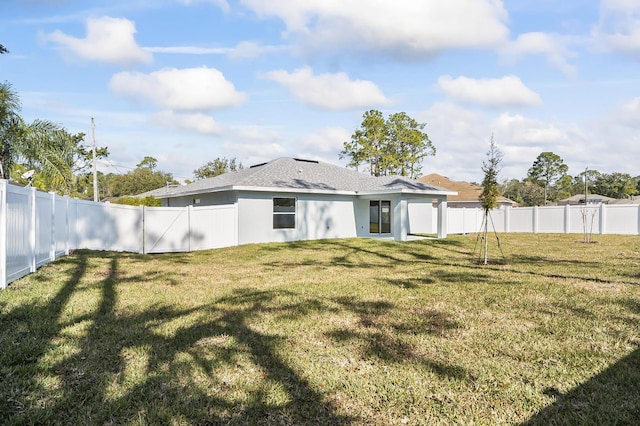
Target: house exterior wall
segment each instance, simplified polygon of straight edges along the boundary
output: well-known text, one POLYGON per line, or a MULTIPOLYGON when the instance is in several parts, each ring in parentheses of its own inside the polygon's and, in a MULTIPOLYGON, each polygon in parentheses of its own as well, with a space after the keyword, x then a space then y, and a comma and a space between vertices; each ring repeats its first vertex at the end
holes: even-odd
POLYGON ((190 205, 195 206, 206 206, 229 205, 236 203, 237 195, 236 191, 225 191, 223 192, 206 193, 179 197, 175 197, 168 199, 162 199, 162 207, 185 207, 190 205), (199 203, 195 201, 199 199, 199 203))
POLYGON ((337 195, 282 193, 244 192, 238 195, 238 244, 321 239, 326 238, 348 238, 356 236, 355 205, 355 197, 346 195, 337 195), (273 229, 273 197, 296 198, 296 227, 292 229, 273 229))
POLYGON ((408 205, 409 233, 414 234, 432 234, 437 232, 437 211, 433 204, 433 200, 426 198, 421 199, 410 199, 408 205))
POLYGON ((374 195, 360 196, 355 203, 355 212, 357 236, 360 237, 369 237, 390 236, 395 235, 396 230, 400 229, 399 225, 397 222, 398 217, 397 204, 401 198, 397 195, 382 194, 378 195, 374 195), (370 233, 370 200, 386 201, 390 201, 391 205, 391 234, 386 234, 370 233))
POLYGON ((364 196, 289 192, 229 191, 228 192, 210 193, 179 197, 163 200, 163 207, 216 206, 237 204, 238 244, 321 239, 326 238, 378 237, 382 234, 370 233, 369 222, 369 204, 371 200, 391 201, 391 233, 381 236, 391 236, 397 240, 405 240, 408 233, 436 233, 438 228, 437 220, 438 214, 431 197, 421 198, 409 198, 400 194, 374 194, 364 196), (296 198, 296 227, 292 229, 273 229, 273 197, 296 198))

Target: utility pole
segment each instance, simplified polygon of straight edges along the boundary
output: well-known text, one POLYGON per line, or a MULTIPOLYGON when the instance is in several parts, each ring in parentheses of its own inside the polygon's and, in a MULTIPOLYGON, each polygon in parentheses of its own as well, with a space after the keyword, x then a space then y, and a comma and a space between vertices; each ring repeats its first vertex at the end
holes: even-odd
POLYGON ((584 191, 585 197, 584 202, 585 206, 587 205, 588 195, 588 179, 587 177, 588 167, 585 168, 584 181, 584 191))
POLYGON ((98 186, 97 175, 96 154, 95 133, 95 128, 94 119, 92 116, 91 120, 92 140, 93 167, 93 182, 94 202, 98 202, 99 200, 98 186))

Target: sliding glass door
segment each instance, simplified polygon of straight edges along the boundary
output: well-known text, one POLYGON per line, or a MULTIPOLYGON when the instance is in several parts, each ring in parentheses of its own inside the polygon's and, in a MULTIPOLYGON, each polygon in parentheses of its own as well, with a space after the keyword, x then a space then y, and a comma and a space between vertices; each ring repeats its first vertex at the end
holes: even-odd
POLYGON ((388 200, 372 200, 370 203, 370 233, 375 234, 391 233, 391 202, 388 200))

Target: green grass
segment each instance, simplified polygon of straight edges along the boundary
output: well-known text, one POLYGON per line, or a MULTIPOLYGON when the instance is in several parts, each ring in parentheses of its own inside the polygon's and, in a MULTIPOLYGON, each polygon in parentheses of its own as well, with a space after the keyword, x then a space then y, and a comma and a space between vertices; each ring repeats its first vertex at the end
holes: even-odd
POLYGON ((579 235, 500 235, 505 260, 492 242, 490 266, 477 264, 476 235, 401 243, 359 239, 253 245, 186 254, 148 255, 79 251, 11 284, 0 296, 0 424, 383 424, 634 424, 640 416, 640 240, 639 236, 597 236, 596 244, 583 244, 579 235))

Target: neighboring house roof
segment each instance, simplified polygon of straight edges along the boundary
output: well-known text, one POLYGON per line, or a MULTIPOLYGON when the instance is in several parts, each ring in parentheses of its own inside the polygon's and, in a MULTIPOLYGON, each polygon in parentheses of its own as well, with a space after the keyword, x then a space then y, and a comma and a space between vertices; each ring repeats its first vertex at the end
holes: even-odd
POLYGON ((205 193, 233 190, 313 192, 356 194, 372 194, 388 192, 416 193, 440 195, 455 195, 455 192, 402 176, 391 176, 375 177, 323 162, 284 157, 254 166, 249 168, 223 174, 212 178, 202 179, 187 185, 174 187, 170 186, 161 188, 138 195, 139 197, 152 196, 159 198, 168 198, 205 193))
MULTIPOLYGON (((449 203, 472 203, 476 204, 480 202, 480 198, 482 191, 482 187, 465 181, 454 181, 448 178, 435 173, 420 177, 418 181, 444 188, 451 191, 456 191, 458 194, 447 198, 449 203)), ((517 205, 516 202, 500 195, 498 198, 498 203, 503 204, 517 205)))
MULTIPOLYGON (((606 204, 639 204, 640 200, 638 197, 634 197, 621 199, 617 199, 597 194, 588 194, 587 197, 588 204, 597 204, 601 203, 606 204)), ((578 194, 558 201, 558 205, 575 205, 584 204, 584 194, 578 194)))

